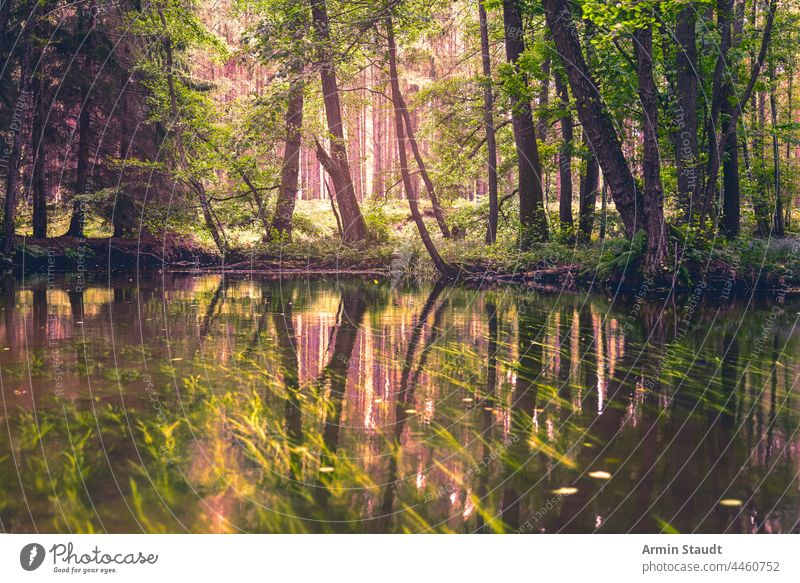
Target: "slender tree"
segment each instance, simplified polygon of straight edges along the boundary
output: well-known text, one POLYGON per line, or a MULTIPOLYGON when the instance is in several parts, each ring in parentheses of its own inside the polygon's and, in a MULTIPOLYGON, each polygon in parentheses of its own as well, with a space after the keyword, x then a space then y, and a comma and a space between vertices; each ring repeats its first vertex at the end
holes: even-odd
MULTIPOLYGON (((512 124, 517 152, 518 182, 520 223, 525 243, 548 240, 548 229, 544 206, 544 198, 542 182, 542 174, 537 142, 536 131, 529 98, 512 92, 511 98, 512 114, 512 124)), ((525 49, 522 18, 517 0, 504 0, 503 7, 506 57, 508 62, 516 66, 525 49)), ((517 71, 522 78, 524 85, 527 89, 527 75, 522 71, 517 71)))
POLYGON ((324 104, 330 138, 330 153, 317 141, 317 154, 320 162, 332 179, 337 204, 342 222, 342 237, 344 241, 353 242, 364 240, 367 236, 367 229, 355 193, 349 165, 342 116, 326 0, 310 0, 313 26, 319 44, 318 55, 318 64, 321 78, 324 104))
POLYGON ((486 136, 487 158, 487 174, 489 201, 489 211, 485 241, 489 244, 494 243, 497 235, 498 221, 498 190, 497 167, 497 150, 494 120, 494 104, 492 84, 491 58, 488 31, 488 21, 487 14, 483 0, 478 2, 481 45, 482 69, 484 80, 483 90, 484 104, 484 123, 486 136))
POLYGON ((558 155, 559 177, 559 217, 561 228, 564 233, 569 233, 573 228, 572 205, 572 170, 571 161, 573 145, 573 122, 571 114, 568 90, 566 82, 561 73, 557 72, 555 76, 556 91, 561 102, 562 111, 560 122, 562 137, 562 144, 558 155))
POLYGON ((385 23, 388 47, 389 73, 392 99, 394 106, 397 141, 397 149, 402 179, 411 213, 421 239, 437 270, 445 277, 455 277, 458 272, 456 268, 445 261, 438 252, 425 224, 418 206, 417 192, 414 188, 409 169, 406 148, 405 126, 403 113, 404 103, 400 90, 397 62, 397 51, 391 14, 385 18, 385 23))

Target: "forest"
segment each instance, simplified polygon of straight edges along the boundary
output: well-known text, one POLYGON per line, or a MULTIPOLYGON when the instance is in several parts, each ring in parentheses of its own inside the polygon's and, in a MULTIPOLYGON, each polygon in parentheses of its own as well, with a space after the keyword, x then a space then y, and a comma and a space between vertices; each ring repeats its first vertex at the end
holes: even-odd
POLYGON ((797 192, 800 175, 800 88, 795 81, 800 53, 800 12, 794 0, 456 0, 225 0, 213 3, 184 0, 3 0, 0 10, 0 180, 3 199, 2 254, 8 268, 55 255, 68 264, 111 248, 157 253, 165 261, 212 264, 397 270, 412 276, 440 274, 448 278, 539 272, 558 281, 638 279, 679 286, 710 276, 775 285, 798 281, 797 192))
MULTIPOLYGON (((800 76, 800 2, 794 0, 25 0, 0 0, 0 426, 0 533, 792 533, 800 532, 800 391, 800 76)), ((471 560, 497 579, 502 565, 588 564, 593 578, 604 571, 571 548, 565 560, 471 560)), ((297 561, 291 572, 319 563, 330 574, 350 573, 311 549, 316 561, 297 561)), ((403 571, 383 559, 389 578, 423 570, 416 548, 403 571)), ((362 548, 355 559, 382 555, 362 548)))

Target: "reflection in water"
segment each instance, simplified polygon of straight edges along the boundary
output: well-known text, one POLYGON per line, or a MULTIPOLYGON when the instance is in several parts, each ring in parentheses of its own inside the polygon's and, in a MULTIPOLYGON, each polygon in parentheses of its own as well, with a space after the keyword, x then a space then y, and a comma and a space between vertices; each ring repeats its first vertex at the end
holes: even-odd
POLYGON ((478 291, 438 285, 423 289, 394 288, 371 281, 282 281, 168 274, 154 283, 125 281, 82 287, 68 277, 50 285, 42 279, 1 281, 0 366, 3 429, 0 439, 0 528, 13 532, 559 532, 796 532, 800 518, 798 358, 795 305, 753 307, 704 301, 691 313, 672 302, 611 305, 604 297, 546 297, 513 289, 478 291))

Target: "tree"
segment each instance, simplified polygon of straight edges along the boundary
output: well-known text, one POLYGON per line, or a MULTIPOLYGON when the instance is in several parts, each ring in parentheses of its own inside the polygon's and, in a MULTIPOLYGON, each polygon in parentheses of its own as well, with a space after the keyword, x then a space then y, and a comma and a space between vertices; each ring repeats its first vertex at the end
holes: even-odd
POLYGON ((363 241, 367 235, 367 229, 355 193, 348 160, 334 59, 326 0, 310 0, 313 26, 319 44, 318 53, 318 64, 322 85, 323 97, 330 138, 330 153, 317 141, 317 149, 318 159, 332 179, 338 208, 342 223, 342 239, 347 242, 363 241))
POLYGON ((504 0, 503 5, 505 43, 507 60, 514 68, 515 73, 519 76, 523 91, 511 90, 512 122, 517 153, 520 225, 522 230, 522 240, 527 244, 536 241, 545 241, 548 237, 547 219, 545 213, 541 166, 538 149, 535 127, 528 94, 528 77, 526 73, 519 71, 518 62, 525 50, 523 22, 517 0, 504 0))
POLYGON ((572 205, 572 169, 571 165, 573 134, 573 121, 570 112, 570 104, 567 84, 559 71, 555 77, 556 91, 561 101, 562 112, 560 122, 563 143, 559 151, 558 161, 559 173, 559 217, 561 228, 564 233, 569 233, 573 228, 572 205))
POLYGON ((78 126, 79 137, 77 159, 77 170, 75 194, 70 222, 66 236, 83 237, 85 220, 84 201, 80 198, 86 194, 89 181, 89 146, 91 138, 91 117, 92 109, 91 90, 95 78, 94 47, 94 33, 97 23, 97 13, 95 5, 91 3, 87 10, 80 9, 79 18, 82 24, 81 29, 85 29, 85 42, 83 72, 83 78, 81 84, 81 99, 78 126))
POLYGON ((424 222, 423 218, 418 206, 417 193, 413 186, 408 166, 406 147, 405 124, 403 112, 405 104, 400 91, 397 63, 397 51, 391 14, 385 18, 386 32, 388 47, 389 74, 392 99, 394 106, 398 153, 403 184, 411 213, 422 241, 437 270, 445 277, 454 277, 459 273, 457 269, 442 259, 436 248, 424 222))
POLYGON ((497 149, 494 122, 494 103, 491 77, 491 59, 488 32, 488 20, 484 2, 480 0, 478 4, 479 10, 479 19, 481 46, 482 71, 484 79, 483 95, 484 101, 484 121, 486 136, 487 158, 487 175, 489 198, 489 211, 485 241, 489 244, 494 243, 497 235, 498 221, 498 192, 497 169, 497 149))
MULTIPOLYGON (((273 221, 272 228, 278 235, 291 239, 293 214, 297 195, 302 137, 305 78, 304 80, 305 56, 301 49, 287 49, 289 63, 286 66, 289 85, 285 118, 285 143, 280 182, 273 221)), ((306 34, 306 18, 304 5, 293 0, 287 8, 286 13, 291 41, 301 46, 306 34)))

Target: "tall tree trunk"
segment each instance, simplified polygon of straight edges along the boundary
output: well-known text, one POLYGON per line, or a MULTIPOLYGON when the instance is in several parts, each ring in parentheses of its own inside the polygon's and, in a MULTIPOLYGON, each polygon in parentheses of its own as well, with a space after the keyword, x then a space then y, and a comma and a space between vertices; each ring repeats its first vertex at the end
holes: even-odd
POLYGON ((456 277, 457 269, 443 260, 439 254, 431 238, 418 207, 417 194, 413 187, 407 159, 403 110, 404 105, 400 91, 397 64, 396 47, 391 16, 387 16, 386 24, 391 93, 394 106, 396 131, 401 174, 411 213, 420 235, 420 237, 436 268, 443 275, 447 277, 456 277))
POLYGON ((319 44, 318 57, 323 94, 323 98, 328 128, 331 137, 330 154, 324 151, 319 143, 317 153, 321 163, 332 179, 337 203, 342 222, 342 239, 347 242, 358 242, 367 238, 367 229, 355 193, 348 160, 336 74, 331 45, 329 19, 325 0, 310 0, 311 4, 313 25, 319 44))
POLYGON ((385 196, 384 174, 384 145, 383 141, 385 137, 384 125, 383 98, 379 92, 384 91, 384 83, 381 77, 381 69, 373 64, 372 68, 373 74, 373 86, 379 91, 371 92, 371 106, 373 118, 372 144, 373 150, 373 197, 377 199, 385 196))
MULTIPOLYGON (((544 200, 541 169, 535 128, 529 98, 511 95, 512 121, 518 159, 518 186, 520 201, 519 208, 523 242, 542 241, 547 240, 548 236, 547 220, 544 208, 544 200)), ((522 20, 517 0, 504 0, 503 7, 506 54, 509 63, 516 65, 525 48, 522 20)), ((527 75, 520 73, 526 86, 527 86, 527 75)))
POLYGON ((698 162, 697 119, 698 66, 696 38, 696 6, 688 5, 678 14, 675 34, 678 45, 676 52, 677 126, 675 139, 678 192, 678 205, 683 219, 688 223, 691 218, 692 208, 697 202, 700 182, 698 162))
POLYGON ((658 97, 653 74, 652 45, 652 29, 650 25, 635 31, 633 35, 639 86, 639 96, 643 110, 644 155, 643 166, 644 183, 643 202, 648 240, 645 270, 651 274, 659 274, 663 271, 667 242, 663 208, 663 192, 660 174, 660 158, 658 138, 658 97))
MULTIPOLYGON (((735 131, 726 141, 724 150, 725 156, 723 163, 723 191, 721 229, 728 240, 736 239, 740 232, 740 218, 741 214, 740 203, 741 197, 739 177, 739 154, 738 141, 735 131)), ((725 128, 728 123, 727 119, 723 124, 725 128)), ((727 133, 727 129, 722 130, 727 133)))
POLYGON ((498 204, 497 155, 497 150, 493 112, 494 108, 491 71, 490 48, 488 36, 488 19, 483 0, 479 0, 479 13, 481 44, 482 66, 484 81, 484 123, 486 131, 489 213, 485 240, 487 244, 495 243, 497 234, 499 209, 498 204))
MULTIPOLYGON (((720 224, 723 234, 730 240, 734 239, 740 234, 741 194, 739 174, 739 156, 738 139, 735 128, 728 132, 732 116, 733 103, 731 99, 737 78, 735 65, 730 66, 731 72, 726 78, 723 91, 725 97, 721 106, 722 126, 722 133, 728 137, 724 143, 722 212, 720 224)), ((733 18, 733 31, 731 43, 731 48, 737 48, 741 41, 743 27, 745 0, 739 0, 735 6, 733 18)))
POLYGON ((30 139, 32 171, 31 184, 31 193, 33 205, 32 228, 34 239, 45 239, 47 235, 47 194, 45 172, 46 155, 45 128, 43 65, 44 48, 36 52, 35 60, 38 64, 37 69, 33 74, 32 84, 33 114, 30 139))
POLYGON ((28 107, 27 101, 30 97, 31 80, 31 67, 33 55, 30 31, 37 16, 37 10, 35 2, 24 27, 20 44, 24 49, 19 80, 19 90, 9 126, 10 138, 7 138, 7 149, 9 150, 6 176, 3 224, 3 255, 10 259, 14 249, 15 225, 20 182, 19 168, 21 159, 22 135, 25 126, 28 107))
POLYGON ((588 157, 585 161, 584 165, 584 169, 580 177, 579 190, 579 228, 578 237, 581 242, 590 242, 593 228, 595 207, 599 181, 599 165, 597 161, 597 157, 593 154, 592 146, 588 139, 586 132, 583 132, 583 143, 584 147, 588 153, 588 157))
POLYGON ((603 179, 601 193, 601 213, 599 233, 599 239, 603 242, 605 239, 606 234, 607 218, 607 191, 608 187, 604 176, 603 179))
POLYGON ((634 179, 626 160, 614 124, 597 91, 597 86, 583 56, 567 0, 542 0, 546 13, 547 23, 552 35, 556 49, 563 63, 576 104, 579 117, 603 171, 604 178, 611 190, 611 194, 622 220, 627 237, 632 237, 638 229, 644 228, 644 211, 641 197, 637 191, 634 179))
MULTIPOLYGON (((545 57, 542 63, 542 76, 538 98, 538 104, 539 108, 547 108, 549 103, 551 68, 552 64, 550 55, 548 53, 545 57)), ((542 140, 546 140, 548 129, 548 122, 547 118, 543 116, 537 122, 536 127, 537 137, 542 140)))
POLYGON ((84 64, 84 73, 82 77, 81 92, 81 106, 78 123, 78 129, 79 135, 75 195, 69 227, 66 235, 79 238, 84 236, 84 226, 85 222, 84 203, 80 196, 86 194, 89 174, 89 150, 91 126, 91 87, 95 77, 93 56, 94 48, 94 31, 96 24, 96 15, 93 2, 89 7, 88 14, 81 10, 80 18, 84 21, 88 16, 88 28, 86 34, 84 64))
MULTIPOLYGON (((279 188, 272 228, 277 234, 291 241, 292 231, 292 219, 297 195, 301 145, 301 133, 303 121, 304 93, 304 84, 302 78, 296 78, 291 83, 285 121, 285 132, 286 136, 280 186, 279 188)), ((301 70, 295 72, 301 75, 301 70)))
POLYGON ((779 145, 777 131, 777 101, 775 91, 775 81, 774 64, 770 68, 770 91, 769 96, 771 115, 772 143, 773 157, 773 177, 775 197, 775 206, 773 224, 773 234, 777 237, 783 237, 785 234, 785 229, 781 188, 780 157, 779 145))
POLYGON ((560 71, 555 74, 555 86, 564 112, 560 119, 560 123, 563 142, 559 152, 558 160, 559 172, 559 219, 561 227, 563 233, 570 232, 573 226, 572 207, 572 174, 571 161, 573 145, 573 122, 570 110, 569 95, 566 83, 560 71))

